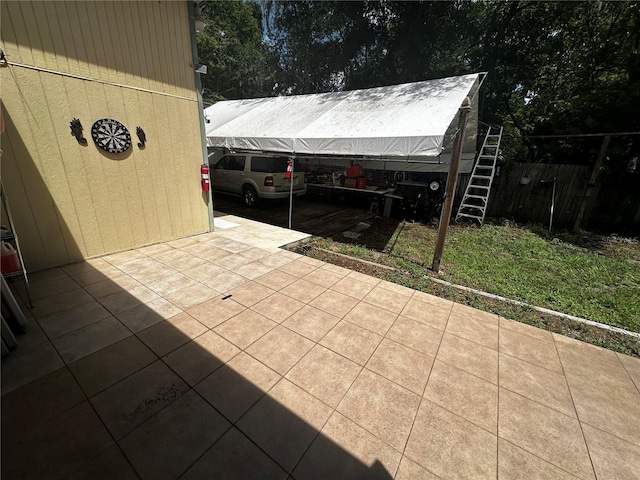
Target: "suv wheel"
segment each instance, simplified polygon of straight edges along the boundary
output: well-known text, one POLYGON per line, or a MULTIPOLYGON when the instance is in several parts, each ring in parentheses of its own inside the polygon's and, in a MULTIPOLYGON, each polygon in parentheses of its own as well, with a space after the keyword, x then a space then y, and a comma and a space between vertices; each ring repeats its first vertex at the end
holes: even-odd
POLYGON ((248 185, 243 188, 243 196, 244 202, 246 206, 252 208, 257 206, 259 202, 259 198, 255 189, 250 185, 248 185))

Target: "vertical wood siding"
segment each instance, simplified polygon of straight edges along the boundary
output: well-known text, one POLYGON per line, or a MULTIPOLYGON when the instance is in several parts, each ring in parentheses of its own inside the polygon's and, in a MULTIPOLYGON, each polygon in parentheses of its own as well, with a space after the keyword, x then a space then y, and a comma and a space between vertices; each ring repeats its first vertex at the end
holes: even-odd
POLYGON ((1 6, 1 46, 10 64, 0 69, 3 107, 7 126, 1 138, 2 158, 2 177, 11 205, 27 268, 36 270, 77 260, 208 230, 208 214, 199 183, 199 165, 203 162, 186 2, 22 2, 2 1, 1 6), (115 118, 126 126, 132 137, 132 148, 116 156, 96 148, 90 136, 91 124, 103 117, 115 118), (69 123, 73 117, 81 120, 88 145, 81 146, 70 133, 69 123), (147 143, 143 150, 137 146, 136 128, 139 124, 146 131, 147 143))

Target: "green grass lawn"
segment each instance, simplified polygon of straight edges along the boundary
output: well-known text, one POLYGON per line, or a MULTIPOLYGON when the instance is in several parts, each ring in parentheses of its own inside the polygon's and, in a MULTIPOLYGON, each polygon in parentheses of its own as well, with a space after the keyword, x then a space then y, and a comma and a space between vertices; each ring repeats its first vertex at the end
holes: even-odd
POLYGON ((396 268, 393 280, 417 288, 424 283, 423 275, 436 276, 447 281, 591 320, 640 332, 640 245, 637 240, 598 236, 590 233, 549 235, 542 227, 521 227, 511 224, 486 224, 481 228, 470 226, 452 226, 448 232, 439 276, 430 270, 434 249, 437 229, 429 226, 379 219, 360 238, 351 240, 339 234, 332 239, 315 239, 316 246, 396 268))

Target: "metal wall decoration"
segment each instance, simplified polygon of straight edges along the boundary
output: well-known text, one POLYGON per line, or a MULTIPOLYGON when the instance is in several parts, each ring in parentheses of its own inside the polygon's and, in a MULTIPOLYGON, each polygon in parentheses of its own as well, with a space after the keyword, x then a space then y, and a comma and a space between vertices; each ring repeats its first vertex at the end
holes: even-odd
POLYGON ((128 150, 131 145, 131 136, 127 128, 119 122, 113 119, 107 118, 103 118, 95 122, 92 127, 91 131, 94 142, 98 147, 110 153, 122 153, 128 150))
POLYGON ((146 135, 143 129, 139 126, 137 126, 136 129, 136 133, 138 137, 139 141, 138 146, 141 149, 145 147, 146 139, 146 135))
POLYGON ((87 140, 83 136, 83 127, 79 119, 73 118, 70 123, 71 135, 75 137, 78 142, 83 145, 87 145, 87 140))

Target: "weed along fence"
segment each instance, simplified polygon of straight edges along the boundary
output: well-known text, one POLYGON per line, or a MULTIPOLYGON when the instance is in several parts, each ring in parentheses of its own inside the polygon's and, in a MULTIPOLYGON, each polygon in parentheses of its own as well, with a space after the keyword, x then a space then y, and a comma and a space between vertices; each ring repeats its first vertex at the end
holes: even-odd
MULTIPOLYGON (((488 216, 509 218, 519 222, 529 222, 549 224, 553 204, 553 225, 566 228, 571 228, 578 214, 580 203, 585 192, 592 168, 592 166, 547 164, 513 163, 503 167, 494 181, 493 192, 489 200, 488 216)), ((598 192, 589 200, 584 218, 588 218, 598 192)))

